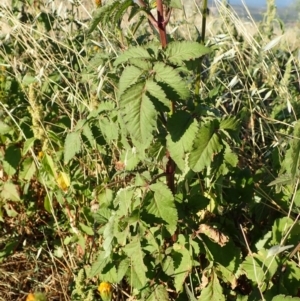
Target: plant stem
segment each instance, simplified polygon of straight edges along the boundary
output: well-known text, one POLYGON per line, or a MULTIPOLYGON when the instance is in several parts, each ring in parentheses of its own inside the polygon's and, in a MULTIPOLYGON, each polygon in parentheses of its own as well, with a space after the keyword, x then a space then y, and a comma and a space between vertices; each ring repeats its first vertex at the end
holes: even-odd
MULTIPOLYGON (((206 0, 203 1, 202 12, 202 24, 201 37, 201 41, 203 45, 205 42, 206 24, 207 19, 208 1, 206 0)), ((201 82, 201 69, 202 57, 199 62, 199 64, 197 68, 196 81, 195 91, 195 95, 199 95, 200 88, 201 82)))
POLYGON ((160 37, 161 44, 163 48, 166 48, 167 44, 167 37, 165 27, 166 29, 166 25, 164 17, 164 10, 162 0, 157 0, 157 20, 158 30, 160 37))

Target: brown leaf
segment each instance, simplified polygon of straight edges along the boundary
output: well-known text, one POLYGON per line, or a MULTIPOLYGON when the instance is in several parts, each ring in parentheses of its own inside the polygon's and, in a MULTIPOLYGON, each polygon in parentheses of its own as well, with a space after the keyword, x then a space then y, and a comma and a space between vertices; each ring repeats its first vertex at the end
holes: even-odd
POLYGON ((215 242, 221 246, 224 247, 229 240, 228 236, 225 235, 218 230, 218 229, 206 224, 201 224, 196 232, 196 234, 198 234, 202 233, 208 236, 211 240, 215 242))

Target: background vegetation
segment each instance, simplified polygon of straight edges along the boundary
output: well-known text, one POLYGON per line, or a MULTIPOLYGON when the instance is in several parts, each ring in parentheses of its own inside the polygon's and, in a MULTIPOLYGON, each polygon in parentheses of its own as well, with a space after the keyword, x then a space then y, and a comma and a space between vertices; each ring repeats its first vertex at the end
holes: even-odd
POLYGON ((113 300, 274 300, 299 300, 299 210, 300 204, 299 181, 300 135, 299 110, 299 50, 296 43, 286 38, 286 28, 276 13, 274 1, 270 0, 263 20, 258 23, 251 20, 252 32, 237 14, 222 2, 216 1, 218 17, 206 16, 206 1, 195 3, 190 11, 179 1, 156 1, 97 1, 90 7, 80 2, 47 2, 14 0, 10 5, 0 4, 3 30, 0 47, 0 232, 0 300, 48 300, 100 300, 105 297, 100 289, 113 287, 113 300))

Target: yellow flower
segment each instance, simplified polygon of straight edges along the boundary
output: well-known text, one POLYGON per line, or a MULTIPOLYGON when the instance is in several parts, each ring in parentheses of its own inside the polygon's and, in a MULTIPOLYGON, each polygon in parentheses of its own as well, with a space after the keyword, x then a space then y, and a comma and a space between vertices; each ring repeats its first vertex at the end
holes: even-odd
POLYGON ((100 0, 95 0, 96 7, 101 7, 102 3, 102 1, 100 0))
POLYGON ((103 301, 111 301, 112 299, 112 285, 108 282, 101 282, 99 286, 98 285, 98 290, 103 301))
POLYGON ((26 301, 45 301, 47 300, 44 294, 39 292, 35 293, 34 294, 32 293, 28 294, 27 299, 26 297, 26 301))

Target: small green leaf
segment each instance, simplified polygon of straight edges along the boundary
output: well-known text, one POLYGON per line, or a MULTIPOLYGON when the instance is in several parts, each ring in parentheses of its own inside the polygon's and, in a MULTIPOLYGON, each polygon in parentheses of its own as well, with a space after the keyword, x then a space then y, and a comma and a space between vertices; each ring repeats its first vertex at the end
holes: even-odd
POLYGON ((22 80, 22 84, 25 86, 27 86, 37 81, 35 77, 31 75, 27 74, 26 73, 22 80))
POLYGON ((33 137, 29 139, 27 139, 24 143, 23 149, 22 151, 22 155, 25 156, 30 148, 32 148, 36 139, 37 138, 33 137))
POLYGON ((262 285, 263 282, 267 282, 271 280, 278 268, 279 262, 278 258, 271 257, 267 258, 268 252, 263 249, 256 253, 251 254, 253 255, 248 255, 241 265, 242 270, 247 276, 247 278, 252 280, 255 284, 262 285))
POLYGON ((175 162, 181 171, 184 171, 186 165, 185 158, 185 154, 191 151, 198 129, 198 123, 195 119, 191 118, 190 114, 186 112, 180 111, 174 114, 170 117, 168 121, 167 128, 170 134, 167 137, 167 147, 170 153, 172 158, 175 162))
POLYGON ((159 62, 154 65, 153 70, 155 73, 155 80, 159 82, 162 82, 166 84, 172 88, 178 95, 182 100, 187 100, 187 99, 190 95, 190 93, 186 83, 184 79, 180 76, 178 71, 175 69, 161 62, 159 62))
POLYGON ((131 136, 146 147, 151 144, 152 134, 155 128, 157 117, 157 112, 153 104, 145 93, 144 83, 138 83, 127 89, 125 93, 121 97, 120 101, 121 113, 123 117, 126 127, 131 136))
POLYGON ((46 195, 44 199, 44 207, 47 212, 51 214, 52 212, 51 200, 50 199, 48 195, 46 195))
POLYGON ((268 186, 281 185, 292 184, 292 180, 293 180, 291 175, 285 174, 278 176, 277 178, 268 184, 268 186))
POLYGON ((19 201, 21 200, 20 197, 17 187, 17 186, 10 182, 5 182, 2 187, 1 196, 4 200, 19 201))
POLYGON ((137 289, 141 289, 146 285, 147 281, 146 273, 147 269, 143 261, 144 255, 142 251, 141 245, 139 240, 135 239, 130 243, 126 245, 123 249, 124 251, 130 259, 131 260, 131 264, 130 273, 129 279, 132 286, 137 289))
POLYGON ((165 93, 158 83, 154 82, 152 79, 148 79, 146 82, 145 88, 150 95, 156 98, 156 99, 162 103, 167 107, 171 106, 170 105, 170 100, 167 98, 165 93))
POLYGON ((237 131, 239 129, 240 123, 239 119, 235 118, 237 117, 232 117, 228 116, 230 117, 226 117, 223 119, 221 119, 220 124, 220 129, 229 130, 237 131))
POLYGON ((122 74, 119 81, 119 95, 121 95, 131 86, 137 82, 142 74, 143 74, 144 70, 142 70, 134 66, 127 66, 122 73, 122 74))
POLYGON ((130 266, 130 261, 127 257, 126 259, 122 260, 119 265, 118 268, 117 273, 118 277, 118 281, 116 282, 121 282, 123 279, 128 270, 128 269, 130 266))
POLYGON ((92 131, 89 124, 87 123, 85 123, 84 127, 83 125, 82 133, 87 139, 91 146, 93 146, 95 141, 92 131))
POLYGON ((111 260, 110 258, 105 256, 105 252, 103 251, 99 251, 99 257, 98 255, 96 262, 95 260, 91 267, 90 276, 89 274, 90 278, 91 278, 97 275, 97 276, 102 274, 102 272, 105 267, 111 260))
POLYGON ((46 153, 45 153, 42 159, 42 166, 45 171, 51 176, 56 179, 57 178, 56 169, 54 163, 54 162, 51 156, 50 156, 46 153))
POLYGON ((5 154, 3 162, 3 168, 6 173, 11 176, 15 174, 20 162, 21 158, 21 152, 19 147, 13 144, 12 144, 5 150, 5 154))
POLYGON ((5 123, 1 121, 0 122, 0 135, 4 135, 8 133, 13 129, 5 123))
POLYGON ((166 224, 166 227, 172 236, 177 228, 178 215, 177 211, 175 207, 174 198, 172 193, 166 185, 162 183, 156 183, 149 186, 154 193, 153 197, 146 209, 149 214, 152 214, 157 217, 162 219, 162 222, 166 224))
POLYGON ((177 242, 173 245, 173 249, 172 256, 174 263, 174 285, 177 292, 181 292, 183 288, 183 284, 186 278, 191 271, 192 269, 192 262, 190 253, 185 246, 183 242, 183 236, 181 233, 178 238, 178 242, 177 242))
POLYGON ((91 227, 86 225, 82 223, 79 223, 79 226, 82 231, 88 235, 93 236, 94 236, 94 232, 92 228, 91 227))
POLYGON ((34 175, 36 171, 36 166, 34 161, 33 158, 29 157, 31 158, 26 158, 22 163, 21 170, 19 174, 20 179, 27 181, 30 181, 34 175))
POLYGON ((169 298, 168 293, 165 287, 166 286, 160 285, 155 285, 154 288, 151 288, 151 293, 149 297, 148 295, 147 301, 169 301, 169 298))
POLYGON ((125 63, 130 59, 135 58, 135 59, 140 58, 147 59, 151 59, 151 56, 145 48, 141 46, 136 46, 138 47, 134 47, 130 48, 122 53, 115 61, 113 65, 116 66, 125 63))
POLYGON ((103 236, 104 241, 103 242, 103 248, 105 252, 105 256, 108 257, 111 255, 112 248, 112 244, 114 236, 115 217, 115 215, 111 215, 104 229, 103 236))
POLYGON ((225 297, 222 292, 222 287, 219 282, 219 281, 215 272, 212 272, 211 276, 211 280, 207 286, 201 291, 201 294, 199 298, 197 299, 200 301, 213 301, 211 300, 218 301, 225 301, 225 297))
POLYGON ((193 60, 211 52, 212 51, 208 48, 197 42, 185 41, 176 41, 168 44, 168 45, 165 52, 167 59, 173 64, 175 64, 182 65, 182 61, 193 60))
POLYGON ((210 165, 213 160, 214 156, 220 152, 223 147, 220 140, 218 135, 216 133, 219 125, 216 119, 212 121, 205 124, 201 127, 197 136, 194 143, 194 149, 191 153, 189 158, 190 162, 190 166, 193 171, 198 172, 202 171, 206 167, 210 166, 210 165))
POLYGON ((65 138, 64 151, 64 163, 67 164, 76 154, 80 152, 81 146, 81 141, 80 132, 78 131, 79 132, 74 132, 68 133, 66 139, 65 138))

